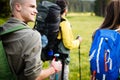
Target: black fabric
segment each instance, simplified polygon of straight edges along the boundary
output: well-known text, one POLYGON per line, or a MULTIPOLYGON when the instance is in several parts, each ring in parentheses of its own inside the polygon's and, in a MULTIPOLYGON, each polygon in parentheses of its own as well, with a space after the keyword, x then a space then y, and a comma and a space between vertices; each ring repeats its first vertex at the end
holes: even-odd
POLYGON ((0 26, 0 34, 3 30, 3 27, 0 26))
POLYGON ((36 15, 36 20, 34 28, 40 32, 42 36, 43 35, 46 35, 48 39, 48 43, 46 47, 42 49, 42 53, 41 57, 43 61, 49 60, 53 58, 49 58, 51 57, 47 55, 48 51, 53 50, 54 46, 55 46, 59 30, 59 25, 61 20, 61 16, 60 15, 61 9, 57 4, 47 1, 41 1, 43 2, 39 3, 37 8, 38 12, 37 17, 36 15))
MULTIPOLYGON (((3 30, 3 27, 0 26, 0 34, 3 30)), ((0 39, 1 41, 1 37, 0 35, 0 39)))
POLYGON ((39 3, 37 8, 38 12, 37 17, 36 15, 36 20, 35 29, 36 29, 40 32, 42 33, 40 34, 48 34, 50 32, 58 32, 59 31, 59 27, 58 26, 60 22, 60 13, 61 9, 60 8, 57 4, 47 1, 43 1, 42 3, 39 3))
POLYGON ((61 9, 57 4, 47 1, 43 1, 39 3, 37 7, 38 13, 36 17, 36 20, 34 28, 39 31, 41 35, 46 35, 48 39, 48 43, 46 47, 42 48, 41 59, 44 61, 52 60, 54 56, 55 53, 58 53, 60 55, 59 58, 60 59, 66 60, 65 59, 69 56, 67 55, 61 55, 64 53, 60 53, 56 50, 58 50, 58 47, 59 43, 63 40, 58 40, 57 38, 59 30, 60 32, 60 26, 59 28, 60 22, 65 21, 65 19, 61 18, 61 13, 60 15, 61 9), (48 55, 48 52, 52 50, 53 51, 53 55, 48 55))

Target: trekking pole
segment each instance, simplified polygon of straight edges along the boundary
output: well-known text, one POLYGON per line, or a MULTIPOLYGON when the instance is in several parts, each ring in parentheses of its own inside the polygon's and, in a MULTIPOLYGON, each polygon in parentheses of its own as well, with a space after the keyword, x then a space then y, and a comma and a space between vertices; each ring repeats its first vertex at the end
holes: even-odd
MULTIPOLYGON (((80 61, 81 63, 80 57, 81 59, 80 52, 80 43, 78 49, 79 62, 79 72, 78 77, 79 75, 79 80, 81 80, 81 65, 80 61)), ((77 38, 75 39, 77 39, 81 36, 77 36, 77 38)))
POLYGON ((61 76, 61 80, 64 80, 64 69, 65 63, 63 58, 62 60, 62 69, 61 76))
MULTIPOLYGON (((55 55, 54 53, 55 61, 58 61, 59 54, 57 52, 55 55)), ((59 80, 59 74, 57 73, 55 73, 55 80, 59 80)))
POLYGON ((81 59, 80 52, 80 43, 78 49, 79 61, 79 79, 81 80, 81 64, 80 61, 81 63, 80 57, 81 59))

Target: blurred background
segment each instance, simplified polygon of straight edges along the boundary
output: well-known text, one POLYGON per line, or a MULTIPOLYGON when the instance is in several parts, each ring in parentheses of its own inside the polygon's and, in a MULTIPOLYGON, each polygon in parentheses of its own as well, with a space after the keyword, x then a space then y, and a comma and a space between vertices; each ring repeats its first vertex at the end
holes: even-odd
MULTIPOLYGON (((104 16, 105 15, 105 11, 104 11, 107 4, 110 0, 68 0, 69 2, 69 12, 88 12, 95 13, 95 15, 100 16, 104 16)), ((10 13, 9 0, 0 0, 0 18, 5 18, 10 16, 10 13)), ((42 0, 37 0, 37 4, 38 3, 41 1, 44 1, 42 0)), ((47 1, 55 2, 55 0, 49 0, 47 1)))

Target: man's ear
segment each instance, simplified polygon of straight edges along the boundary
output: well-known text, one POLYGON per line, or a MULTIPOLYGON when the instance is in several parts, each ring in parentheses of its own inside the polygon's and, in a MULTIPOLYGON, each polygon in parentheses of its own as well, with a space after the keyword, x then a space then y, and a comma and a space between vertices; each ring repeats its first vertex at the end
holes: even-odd
POLYGON ((22 8, 20 3, 16 3, 15 6, 16 11, 21 11, 21 7, 22 8))

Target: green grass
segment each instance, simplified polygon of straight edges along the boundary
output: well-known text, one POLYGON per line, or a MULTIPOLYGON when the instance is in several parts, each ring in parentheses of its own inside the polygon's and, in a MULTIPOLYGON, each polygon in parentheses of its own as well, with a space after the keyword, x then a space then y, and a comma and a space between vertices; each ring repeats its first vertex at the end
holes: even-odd
POLYGON ((0 25, 4 24, 7 19, 8 18, 0 18, 0 25))
MULTIPOLYGON (((81 79, 84 80, 90 80, 90 76, 89 63, 89 50, 91 45, 92 37, 91 39, 92 35, 92 34, 95 30, 96 29, 99 27, 103 20, 103 19, 104 18, 95 16, 87 15, 83 15, 76 13, 78 14, 75 14, 71 13, 73 14, 68 14, 68 18, 71 23, 73 31, 75 38, 78 34, 79 35, 83 38, 82 44, 81 42, 80 52, 81 60, 80 58, 81 62, 80 60, 81 68, 81 79)), ((72 80, 79 80, 79 60, 78 49, 73 49, 75 50, 71 50, 71 52, 70 57, 71 55, 70 70, 69 79, 72 80)))
MULTIPOLYGON (((91 44, 91 40, 92 34, 95 30, 95 29, 99 27, 103 20, 103 18, 102 17, 92 16, 90 16, 95 14, 85 13, 84 14, 82 13, 83 14, 77 13, 69 13, 68 15, 68 19, 70 22, 72 26, 73 31, 75 38, 78 34, 79 35, 83 38, 83 40, 81 44, 80 54, 81 58, 81 63, 80 61, 81 67, 81 77, 82 79, 80 80, 90 80, 90 76, 89 63, 89 51, 91 44)), ((70 58, 71 56, 70 68, 69 80, 79 80, 79 62, 78 49, 75 49, 71 50, 70 58)), ((5 21, 5 19, 0 19, 0 25, 4 23, 5 21)), ((48 63, 46 62, 43 66, 44 68, 48 67, 47 65, 48 63)), ((28 24, 32 26, 33 26, 33 23, 28 24)))

